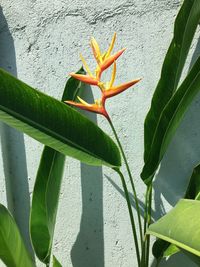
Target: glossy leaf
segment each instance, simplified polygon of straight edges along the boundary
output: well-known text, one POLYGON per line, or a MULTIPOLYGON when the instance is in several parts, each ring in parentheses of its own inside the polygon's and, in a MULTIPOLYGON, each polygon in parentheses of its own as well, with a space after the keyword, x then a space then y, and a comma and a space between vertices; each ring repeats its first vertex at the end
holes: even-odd
MULTIPOLYGON (((46 146, 43 151, 35 183, 33 192, 31 214, 30 225, 31 237, 34 249, 36 254, 40 260, 46 264, 49 264, 50 260, 53 238, 54 231, 56 219, 57 210, 59 199, 59 195, 62 179, 65 159, 64 155, 51 148, 46 146)), ((67 100, 75 100, 77 94, 82 84, 81 82, 73 78, 69 78, 66 84, 64 92, 62 97, 62 101, 67 100)), ((78 73, 85 73, 82 68, 78 73)))
POLYGON ((184 65, 195 31, 200 20, 200 0, 185 0, 177 16, 174 27, 174 35, 163 64, 160 79, 154 93, 152 100, 151 107, 149 111, 145 120, 144 132, 144 136, 145 140, 144 143, 145 147, 144 158, 145 162, 148 160, 150 153, 153 148, 153 141, 155 137, 155 134, 160 115, 168 102, 177 88, 184 65))
POLYGON ((148 230, 147 229, 147 234, 150 234, 173 244, 182 249, 199 257, 200 257, 200 226, 199 228, 200 222, 200 202, 196 200, 191 200, 181 199, 178 203, 172 210, 160 219, 155 223, 151 224, 148 230))
MULTIPOLYGON (((160 239, 157 239, 154 243, 153 245, 152 252, 155 258, 160 259, 163 257, 169 257, 180 251, 175 245, 171 244, 170 243, 160 239)), ((193 199, 200 200, 200 164, 194 168, 191 178, 189 179, 189 183, 186 191, 185 198, 188 199, 193 199)))
POLYGON ((0 258, 6 265, 7 266, 11 267, 22 266, 31 267, 35 266, 25 246, 17 226, 13 218, 6 208, 2 205, 0 203, 0 258))
POLYGON ((188 187, 185 195, 185 198, 192 199, 200 200, 200 164, 198 165, 194 168, 194 169, 191 177, 189 181, 188 187))
POLYGON ((145 183, 147 184, 151 182, 154 176, 156 170, 170 142, 177 128, 187 109, 191 103, 194 98, 200 90, 200 56, 191 70, 184 81, 165 107, 160 117, 155 133, 153 141, 152 146, 148 159, 145 164, 142 172, 141 176, 145 183))
POLYGON ((118 148, 109 136, 104 133, 101 129, 88 119, 70 107, 43 93, 34 89, 2 70, 0 70, 0 120, 17 129, 29 135, 44 144, 64 154, 75 158, 88 164, 95 165, 120 166, 121 164, 120 154, 118 148))
POLYGON ((62 266, 56 258, 57 257, 53 256, 53 267, 62 267, 62 266))

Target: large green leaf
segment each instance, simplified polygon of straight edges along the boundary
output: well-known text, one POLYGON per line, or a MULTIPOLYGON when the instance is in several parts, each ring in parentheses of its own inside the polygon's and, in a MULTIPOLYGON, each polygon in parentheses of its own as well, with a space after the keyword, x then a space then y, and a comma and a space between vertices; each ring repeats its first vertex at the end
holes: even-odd
MULTIPOLYGON (((64 155, 51 148, 46 146, 43 151, 35 183, 33 192, 31 214, 30 225, 31 237, 34 249, 39 259, 44 263, 49 264, 53 239, 57 210, 59 199, 59 194, 62 180, 65 157, 64 155)), ((83 84, 79 81, 73 78, 69 78, 66 84, 64 92, 62 97, 62 101, 67 100, 75 100, 77 94, 79 90, 83 84)), ((81 69, 77 72, 81 74, 85 73, 83 69, 81 69)))
POLYGON ((13 218, 6 208, 2 205, 0 203, 0 259, 7 265, 5 266, 14 267, 31 267, 35 266, 28 251, 25 246, 17 226, 13 218))
POLYGON ((200 56, 191 70, 184 81, 165 107, 160 117, 156 130, 152 144, 152 148, 149 155, 148 159, 145 164, 142 172, 141 177, 147 185, 153 178, 155 172, 169 144, 177 128, 187 109, 194 98, 200 90, 200 56))
POLYGON ((153 96, 151 106, 145 121, 145 132, 144 130, 145 141, 144 143, 145 147, 144 160, 147 161, 151 150, 153 149, 153 141, 155 134, 156 129, 160 115, 166 105, 172 96, 174 92, 177 88, 184 65, 191 43, 200 18, 200 0, 185 0, 177 16, 174 27, 174 35, 171 43, 167 53, 162 67, 161 76, 153 96))
POLYGON ((118 148, 109 136, 104 133, 101 129, 88 119, 67 105, 34 89, 2 70, 0 70, 0 120, 17 129, 29 135, 44 144, 66 155, 68 155, 89 164, 94 165, 121 166, 120 154, 118 148))
POLYGON ((178 203, 171 211, 160 219, 155 223, 151 224, 148 230, 147 229, 147 234, 150 234, 173 244, 182 249, 199 257, 200 257, 200 201, 195 200, 181 199, 178 203))
MULTIPOLYGON (((188 186, 185 194, 185 198, 187 199, 191 199, 200 200, 200 164, 195 167, 191 176, 189 180, 188 186)), ((180 251, 175 245, 171 244, 170 243, 160 239, 159 239, 155 241, 153 245, 152 252, 155 258, 159 260, 160 259, 163 257, 167 257, 171 256, 180 251)))

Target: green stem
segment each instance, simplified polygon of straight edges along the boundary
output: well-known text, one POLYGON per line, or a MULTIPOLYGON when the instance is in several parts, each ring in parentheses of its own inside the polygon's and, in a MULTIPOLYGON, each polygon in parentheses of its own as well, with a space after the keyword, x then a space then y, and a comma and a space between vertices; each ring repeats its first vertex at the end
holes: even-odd
POLYGON ((125 196, 127 203, 129 214, 131 222, 132 229, 133 235, 135 246, 137 259, 138 265, 138 267, 140 267, 140 255, 138 242, 136 228, 133 214, 132 210, 131 205, 129 194, 125 180, 125 179, 121 171, 117 168, 113 168, 120 176, 122 183, 123 188, 124 190, 125 196))
POLYGON ((142 252, 141 261, 142 262, 141 267, 146 266, 144 267, 148 267, 149 261, 149 252, 150 240, 150 236, 145 234, 148 226, 150 225, 151 221, 151 213, 152 195, 152 184, 148 185, 145 196, 145 205, 144 222, 144 236, 142 252))
MULTIPOLYGON (((152 183, 147 187, 149 187, 148 194, 148 201, 147 205, 148 203, 147 210, 147 226, 148 228, 151 223, 151 219, 152 203, 152 183)), ((148 267, 149 261, 149 256, 150 240, 150 235, 147 235, 147 239, 146 252, 146 266, 148 267)))
POLYGON ((146 235, 144 235, 144 237, 142 249, 141 262, 141 266, 139 267, 147 267, 145 266, 145 262, 146 256, 145 258, 146 252, 146 235))
POLYGON ((135 187, 134 184, 133 179, 129 166, 127 159, 122 146, 117 134, 117 133, 112 122, 110 118, 108 117, 107 119, 111 127, 116 139, 121 152, 123 158, 125 163, 126 167, 130 180, 133 192, 136 208, 138 220, 140 236, 141 244, 141 250, 143 246, 143 237, 142 228, 141 217, 139 205, 135 187))

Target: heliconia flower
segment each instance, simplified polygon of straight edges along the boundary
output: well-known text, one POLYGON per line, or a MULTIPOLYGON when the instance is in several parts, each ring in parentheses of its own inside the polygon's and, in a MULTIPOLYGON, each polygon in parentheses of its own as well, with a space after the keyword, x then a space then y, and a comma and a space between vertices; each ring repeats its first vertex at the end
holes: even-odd
POLYGON ((111 55, 114 45, 116 38, 116 32, 113 37, 110 45, 108 49, 105 53, 101 54, 99 46, 97 42, 93 37, 91 40, 91 45, 93 53, 98 65, 95 71, 95 75, 91 72, 85 60, 81 54, 80 56, 82 61, 85 69, 87 71, 87 75, 85 75, 74 73, 70 73, 71 76, 85 83, 92 85, 98 86, 101 91, 101 98, 97 100, 92 104, 88 103, 79 97, 77 97, 80 102, 69 101, 65 101, 65 103, 78 107, 82 109, 100 114, 104 115, 108 120, 110 120, 107 112, 105 106, 106 99, 116 95, 126 90, 140 81, 142 79, 138 79, 127 82, 117 86, 113 85, 115 80, 116 74, 116 61, 119 56, 125 51, 125 48, 112 55, 111 55), (110 81, 108 82, 101 82, 101 75, 103 71, 112 65, 113 63, 113 69, 110 81))
POLYGON ((94 104, 90 104, 85 101, 79 97, 77 95, 77 97, 80 102, 80 103, 72 101, 63 101, 66 103, 71 105, 82 109, 88 111, 100 114, 104 116, 108 119, 109 119, 109 116, 105 108, 105 101, 101 99, 97 99, 94 104))
POLYGON ((98 65, 95 72, 96 72, 96 76, 99 81, 102 73, 102 72, 112 65, 125 50, 125 48, 120 50, 116 53, 114 55, 110 55, 113 49, 116 38, 116 34, 115 32, 111 42, 111 43, 108 49, 105 53, 101 54, 99 46, 97 42, 93 37, 91 40, 91 45, 93 52, 95 58, 98 64, 98 65))
MULTIPOLYGON (((91 46, 93 53, 98 65, 97 66, 95 73, 97 80, 100 80, 101 75, 103 71, 107 69, 110 65, 112 65, 125 50, 125 48, 120 50, 114 54, 112 55, 110 55, 113 49, 116 38, 116 33, 114 33, 112 40, 108 49, 105 53, 101 54, 101 52, 98 44, 94 37, 91 38, 91 46)), ((94 76, 90 70, 85 60, 82 55, 80 55, 81 59, 86 70, 89 76, 94 77, 94 76)))

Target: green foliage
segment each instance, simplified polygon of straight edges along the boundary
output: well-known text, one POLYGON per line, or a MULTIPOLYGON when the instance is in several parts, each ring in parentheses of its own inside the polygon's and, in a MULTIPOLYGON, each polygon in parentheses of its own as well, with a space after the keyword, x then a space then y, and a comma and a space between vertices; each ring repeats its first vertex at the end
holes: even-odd
MULTIPOLYGON (((191 176, 189 180, 189 183, 185 194, 185 198, 187 199, 191 199, 200 200, 200 164, 195 167, 191 176)), ((160 259, 163 257, 167 257, 171 256, 180 251, 175 245, 171 244, 170 243, 160 239, 159 239, 154 242, 152 250, 154 257, 159 260, 160 259)))
POLYGON ((14 220, 11 215, 8 211, 4 206, 0 204, 0 257, 2 261, 7 265, 5 266, 14 267, 33 267, 35 266, 25 246, 17 226, 14 220))
POLYGON ((194 98, 200 90, 200 56, 189 73, 186 78, 170 100, 165 107, 159 119, 152 145, 152 148, 150 152, 149 157, 147 161, 144 166, 141 176, 145 183, 149 183, 153 178, 155 172, 176 130, 185 112, 191 103, 194 98))
POLYGON ((95 165, 120 166, 121 162, 119 150, 111 138, 92 122, 82 115, 68 106, 51 97, 44 94, 34 89, 0 69, 0 120, 17 129, 29 135, 44 144, 64 154, 75 158, 88 164, 95 165))
MULTIPOLYGON (((34 249, 36 254, 41 261, 49 265, 50 260, 53 238, 54 231, 56 219, 57 210, 59 199, 59 195, 62 179, 65 160, 65 156, 64 155, 49 147, 45 147, 43 151, 35 183, 33 192, 31 213, 30 226, 31 237, 34 249)), ((71 77, 67 82, 65 88, 62 99, 62 101, 67 100, 75 100, 77 94, 83 83, 71 77)), ((84 69, 80 69, 79 74, 84 73, 84 69)))
POLYGON ((156 222, 150 225, 149 229, 147 230, 147 234, 150 234, 173 244, 182 249, 199 257, 200 257, 200 244, 199 240, 200 234, 200 202, 196 200, 181 199, 178 203, 171 211, 156 222))
MULTIPOLYGON (((144 157, 145 165, 141 176, 145 183, 149 183, 153 178, 154 174, 173 135, 187 106, 182 108, 183 95, 179 97, 179 93, 175 93, 177 88, 184 65, 192 40, 196 29, 200 19, 200 4, 199 0, 184 1, 175 22, 174 31, 174 36, 164 61, 160 79, 153 95, 151 107, 146 118, 145 123, 144 136, 145 134, 145 150, 144 157), (171 130, 167 130, 169 126, 171 130), (164 121, 167 120, 167 123, 164 121)), ((189 85, 186 89, 190 90, 189 85)), ((192 87, 192 79, 190 85, 192 87)), ((188 101, 187 105, 191 103, 188 101)))

